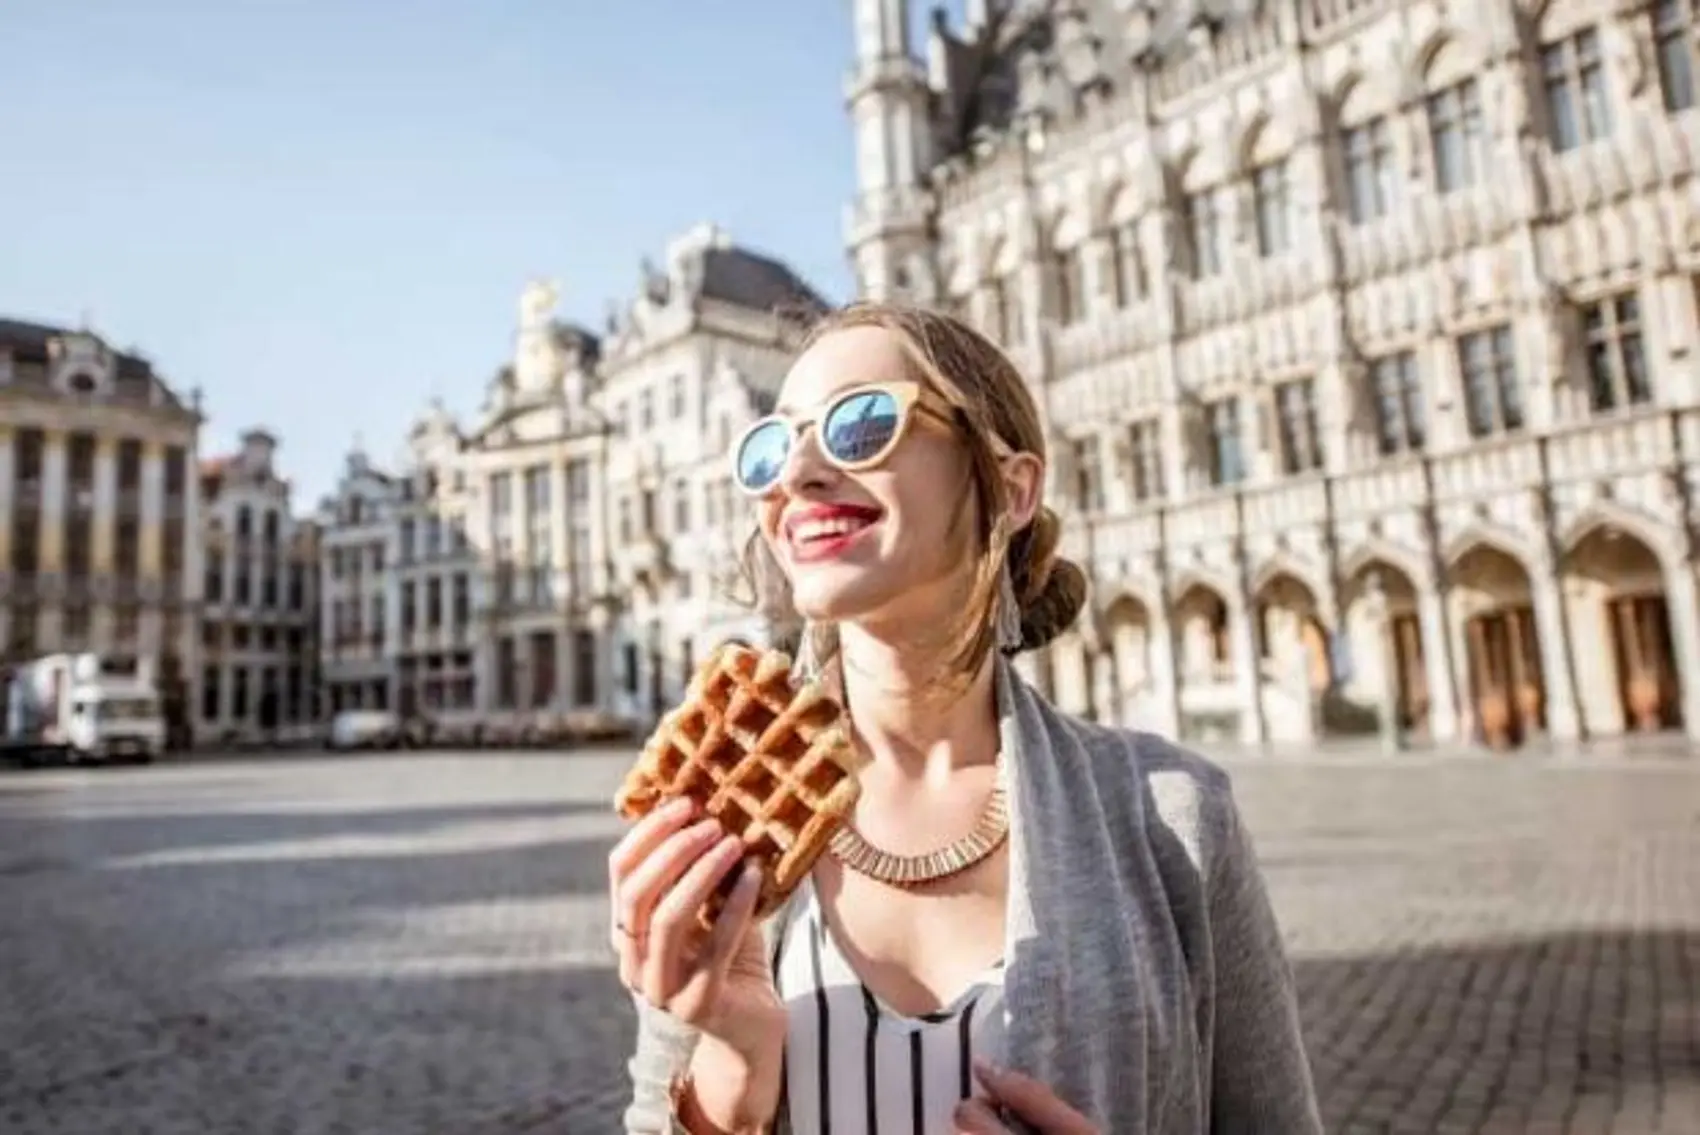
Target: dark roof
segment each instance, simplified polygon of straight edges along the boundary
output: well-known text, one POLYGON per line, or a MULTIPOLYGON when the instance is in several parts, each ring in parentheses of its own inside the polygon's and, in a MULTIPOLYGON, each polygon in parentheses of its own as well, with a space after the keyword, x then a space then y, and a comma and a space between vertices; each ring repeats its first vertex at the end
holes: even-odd
POLYGON ((739 247, 712 246, 703 251, 701 293, 704 298, 759 312, 822 312, 831 306, 789 267, 779 260, 739 247))
MULTIPOLYGON (((10 353, 18 361, 33 363, 46 363, 49 358, 49 341, 60 336, 85 334, 93 336, 92 332, 0 317, 0 352, 10 353)), ((157 374, 148 360, 132 353, 114 351, 115 377, 119 388, 157 386, 173 407, 181 407, 181 402, 157 374)))

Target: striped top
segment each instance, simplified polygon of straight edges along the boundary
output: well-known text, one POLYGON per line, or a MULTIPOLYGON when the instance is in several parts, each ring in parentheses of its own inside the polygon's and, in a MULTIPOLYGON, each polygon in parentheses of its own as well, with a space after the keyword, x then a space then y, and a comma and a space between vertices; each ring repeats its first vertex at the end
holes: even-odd
POLYGON ((976 1055, 997 1063, 1004 1059, 1005 1022, 1002 963, 997 964, 942 1010, 917 1017, 904 1016, 882 1003, 855 974, 825 924, 812 884, 806 882, 779 925, 773 949, 776 987, 788 1008, 789 1021, 779 1131, 796 1135, 946 1135, 956 1129, 950 1118, 956 1105, 971 1094, 982 1094, 970 1068, 976 1055))

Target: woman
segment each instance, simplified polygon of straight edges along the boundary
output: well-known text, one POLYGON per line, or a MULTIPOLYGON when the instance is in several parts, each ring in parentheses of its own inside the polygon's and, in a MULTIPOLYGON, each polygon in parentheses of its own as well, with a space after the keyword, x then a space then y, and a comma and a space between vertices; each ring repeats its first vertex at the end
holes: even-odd
POLYGON ((1223 772, 1157 737, 1094 726, 1058 713, 1020 679, 1007 657, 1045 644, 1074 621, 1086 600, 1082 569, 1057 556, 1058 518, 1042 504, 1045 442, 1035 402, 1008 360, 977 332, 944 314, 860 304, 832 316, 813 334, 785 381, 777 414, 750 427, 735 453, 735 476, 757 505, 760 529, 751 547, 776 565, 813 655, 825 661, 868 762, 855 818, 786 906, 759 928, 751 925, 756 880, 719 826, 676 805, 641 820, 610 854, 614 949, 641 1011, 628 1132, 933 1132, 1306 1133, 1321 1131, 1287 967, 1265 890, 1223 772), (723 883, 732 893, 711 935, 696 928, 697 909, 723 883))

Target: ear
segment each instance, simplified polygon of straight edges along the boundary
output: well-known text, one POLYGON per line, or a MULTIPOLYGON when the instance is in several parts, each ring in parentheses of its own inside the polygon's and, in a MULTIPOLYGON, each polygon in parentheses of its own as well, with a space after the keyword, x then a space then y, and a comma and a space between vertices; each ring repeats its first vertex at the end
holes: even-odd
POLYGON ((1002 469, 1008 503, 1007 515, 1011 532, 1019 532, 1031 523, 1041 507, 1045 474, 1044 462, 1033 453, 1015 453, 1003 460, 1002 469))

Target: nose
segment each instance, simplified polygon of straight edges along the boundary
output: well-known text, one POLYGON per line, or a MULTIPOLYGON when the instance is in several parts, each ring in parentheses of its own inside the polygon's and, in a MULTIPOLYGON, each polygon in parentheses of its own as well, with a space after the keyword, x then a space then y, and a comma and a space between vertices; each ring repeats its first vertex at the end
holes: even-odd
POLYGON ((811 427, 801 431, 801 436, 796 439, 782 469, 779 484, 786 494, 792 496, 801 495, 811 490, 818 490, 829 483, 838 472, 825 457, 820 447, 818 430, 811 427))

